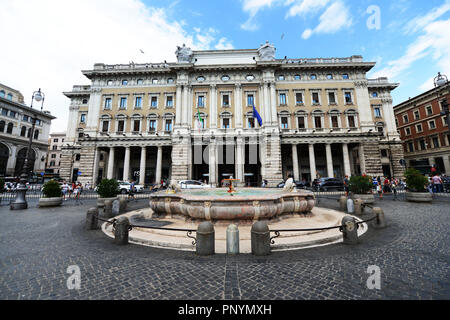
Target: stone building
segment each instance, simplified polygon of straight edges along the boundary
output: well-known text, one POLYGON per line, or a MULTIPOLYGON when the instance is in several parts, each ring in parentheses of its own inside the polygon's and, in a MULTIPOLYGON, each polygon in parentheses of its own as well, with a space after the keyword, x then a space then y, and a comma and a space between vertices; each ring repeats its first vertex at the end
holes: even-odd
POLYGON ((446 116, 440 113, 443 111, 442 102, 445 98, 450 103, 450 82, 445 83, 407 100, 395 106, 394 110, 398 127, 403 144, 406 163, 407 167, 413 167, 425 174, 432 174, 432 166, 440 173, 450 175, 450 134, 446 116))
POLYGON ((60 170, 62 153, 61 152, 61 148, 64 142, 66 134, 65 132, 61 133, 54 133, 50 134, 50 138, 48 140, 48 152, 46 162, 46 167, 45 171, 48 173, 59 174, 60 170))
POLYGON ((192 51, 184 45, 176 50, 177 62, 116 65, 95 64, 93 69, 82 71, 92 85, 77 85, 64 94, 71 99, 68 130, 62 158, 61 176, 69 178, 74 168, 82 172, 78 178, 84 182, 95 181, 105 177, 123 180, 133 179, 142 183, 154 183, 166 178, 178 180, 187 179, 206 180, 213 185, 219 185, 222 179, 231 176, 240 180, 241 185, 259 185, 264 178, 272 187, 291 174, 297 179, 313 180, 317 177, 353 175, 364 173, 376 176, 389 175, 402 176, 402 168, 397 160, 404 156, 393 115, 391 92, 398 84, 389 83, 386 78, 366 79, 366 73, 375 66, 375 62, 365 62, 361 56, 343 58, 275 59, 275 46, 266 42, 257 49, 192 51), (261 125, 255 116, 253 106, 261 117, 261 125))
POLYGON ((33 135, 32 150, 33 171, 37 175, 45 170, 45 163, 48 146, 48 139, 51 122, 51 120, 56 118, 47 111, 40 111, 39 108, 32 108, 25 105, 23 96, 19 91, 0 84, 0 176, 7 177, 15 177, 21 174, 27 150, 30 135, 33 135), (34 133, 31 132, 32 122, 33 117, 37 118, 34 133))

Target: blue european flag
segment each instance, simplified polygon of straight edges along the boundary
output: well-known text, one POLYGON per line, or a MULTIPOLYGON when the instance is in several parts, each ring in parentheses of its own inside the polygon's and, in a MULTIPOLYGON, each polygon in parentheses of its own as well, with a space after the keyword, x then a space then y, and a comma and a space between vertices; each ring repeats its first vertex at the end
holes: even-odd
POLYGON ((255 107, 253 104, 253 116, 258 120, 259 126, 262 126, 262 119, 255 107))

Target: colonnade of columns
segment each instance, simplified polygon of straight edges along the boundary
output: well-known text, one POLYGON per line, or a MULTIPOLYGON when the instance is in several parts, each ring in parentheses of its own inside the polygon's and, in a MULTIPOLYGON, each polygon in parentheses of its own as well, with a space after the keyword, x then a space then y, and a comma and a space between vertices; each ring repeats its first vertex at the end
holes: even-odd
MULTIPOLYGON (((315 179, 317 175, 316 163, 315 152, 315 144, 311 143, 308 144, 309 154, 309 161, 311 180, 315 179)), ((293 172, 294 180, 301 181, 300 176, 299 163, 297 149, 297 144, 292 144, 292 154, 293 172)), ((328 177, 334 177, 333 163, 333 159, 331 147, 331 143, 325 143, 326 158, 326 162, 327 172, 328 177)), ((344 169, 344 175, 351 176, 350 157, 349 158, 348 143, 342 143, 342 149, 344 169)))

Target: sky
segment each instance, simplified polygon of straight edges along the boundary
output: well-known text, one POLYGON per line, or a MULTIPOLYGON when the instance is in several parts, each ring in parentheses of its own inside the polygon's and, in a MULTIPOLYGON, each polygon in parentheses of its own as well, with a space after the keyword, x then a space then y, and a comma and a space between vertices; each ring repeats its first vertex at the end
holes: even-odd
POLYGON ((94 64, 99 62, 111 64, 176 61, 175 52, 177 45, 185 44, 195 50, 218 49, 242 49, 257 48, 267 40, 276 45, 276 58, 348 57, 352 55, 362 55, 365 61, 373 61, 378 64, 367 74, 368 78, 385 77, 401 85, 392 93, 394 105, 432 88, 434 77, 440 72, 450 77, 450 0, 358 0, 230 0, 226 1, 208 0, 38 0, 0 0, 0 83, 21 91, 28 106, 33 92, 39 88, 46 94, 44 108, 58 118, 52 121, 51 132, 64 132, 67 127, 70 100, 62 94, 77 84, 89 84, 89 80, 82 75, 81 70, 92 69, 94 64))

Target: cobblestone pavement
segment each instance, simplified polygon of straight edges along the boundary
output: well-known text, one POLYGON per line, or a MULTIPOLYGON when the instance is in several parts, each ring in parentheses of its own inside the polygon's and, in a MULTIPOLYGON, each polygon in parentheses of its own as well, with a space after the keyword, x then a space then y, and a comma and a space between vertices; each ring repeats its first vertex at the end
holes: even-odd
MULTIPOLYGON (((375 204, 383 208, 389 227, 379 230, 369 230, 361 239, 361 243, 355 246, 340 244, 302 250, 276 252, 266 257, 256 257, 251 255, 198 257, 194 253, 152 248, 136 245, 118 246, 100 231, 88 231, 84 229, 85 215, 88 208, 94 205, 96 201, 85 201, 83 205, 48 209, 31 208, 23 211, 10 211, 8 207, 0 207, 0 299, 244 299, 450 299, 449 252, 450 242, 448 234, 450 218, 450 201, 435 200, 433 204, 416 204, 386 199, 375 204), (67 290, 67 268, 71 265, 78 265, 81 272, 81 288, 77 290, 67 290), (369 276, 366 269, 371 265, 377 265, 381 271, 381 290, 369 290, 365 284, 369 276)), ((322 199, 319 205, 337 209, 337 200, 322 199)), ((131 204, 134 208, 147 206, 147 201, 138 201, 131 204)))

